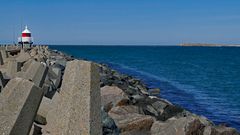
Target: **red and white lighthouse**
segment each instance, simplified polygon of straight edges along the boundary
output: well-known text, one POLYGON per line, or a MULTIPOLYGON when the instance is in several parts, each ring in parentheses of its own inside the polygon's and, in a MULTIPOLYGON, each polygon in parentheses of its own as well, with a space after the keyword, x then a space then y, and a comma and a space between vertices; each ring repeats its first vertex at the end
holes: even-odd
POLYGON ((33 44, 33 40, 31 36, 31 32, 29 30, 27 26, 25 26, 25 30, 23 31, 22 32, 21 37, 18 38, 18 43, 24 46, 31 46, 33 44))

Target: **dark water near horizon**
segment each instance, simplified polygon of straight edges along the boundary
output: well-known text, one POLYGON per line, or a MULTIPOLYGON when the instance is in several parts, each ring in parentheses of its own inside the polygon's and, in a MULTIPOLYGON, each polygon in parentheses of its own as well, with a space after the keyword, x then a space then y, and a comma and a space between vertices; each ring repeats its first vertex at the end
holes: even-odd
POLYGON ((141 79, 150 87, 157 87, 161 88, 161 92, 160 96, 197 114, 205 116, 217 124, 221 123, 225 123, 240 130, 240 48, 234 47, 190 47, 168 46, 50 46, 50 48, 59 50, 72 55, 77 58, 83 58, 94 61, 108 64, 111 67, 123 73, 131 75, 141 79))

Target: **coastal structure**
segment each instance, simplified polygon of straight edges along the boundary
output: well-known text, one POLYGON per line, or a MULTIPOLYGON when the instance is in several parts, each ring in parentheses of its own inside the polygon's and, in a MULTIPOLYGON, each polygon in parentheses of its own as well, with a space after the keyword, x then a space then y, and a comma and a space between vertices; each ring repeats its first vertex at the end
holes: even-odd
POLYGON ((1 63, 0 72, 0 134, 9 135, 76 135, 80 134, 87 135, 161 135, 240 135, 236 129, 228 127, 224 125, 216 125, 203 116, 199 116, 171 103, 164 99, 155 96, 160 94, 160 90, 149 88, 139 80, 127 75, 121 74, 105 65, 83 60, 78 60, 56 50, 52 50, 45 46, 31 47, 27 49, 22 49, 18 46, 0 47, 0 57, 4 58, 1 63), (5 52, 7 55, 1 52, 5 52))
POLYGON ((33 43, 33 39, 30 31, 27 26, 25 26, 25 30, 23 32, 22 30, 21 37, 18 38, 18 43, 23 47, 31 47, 33 43))

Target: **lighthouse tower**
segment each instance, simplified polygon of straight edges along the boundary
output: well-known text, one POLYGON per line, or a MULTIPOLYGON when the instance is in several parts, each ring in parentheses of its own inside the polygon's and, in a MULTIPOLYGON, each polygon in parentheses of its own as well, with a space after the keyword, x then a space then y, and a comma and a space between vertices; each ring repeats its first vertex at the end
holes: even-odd
POLYGON ((29 30, 27 26, 25 26, 25 30, 22 32, 21 37, 18 38, 18 43, 22 45, 22 47, 31 47, 33 43, 33 40, 31 36, 31 32, 29 30))

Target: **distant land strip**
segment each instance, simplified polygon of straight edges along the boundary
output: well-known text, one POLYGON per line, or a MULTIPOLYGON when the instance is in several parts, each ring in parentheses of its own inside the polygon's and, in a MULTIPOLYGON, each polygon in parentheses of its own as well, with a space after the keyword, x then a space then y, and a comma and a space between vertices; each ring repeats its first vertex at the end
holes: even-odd
POLYGON ((240 44, 215 44, 201 43, 183 43, 178 45, 183 46, 203 46, 218 47, 222 47, 220 46, 229 47, 240 47, 240 44))

